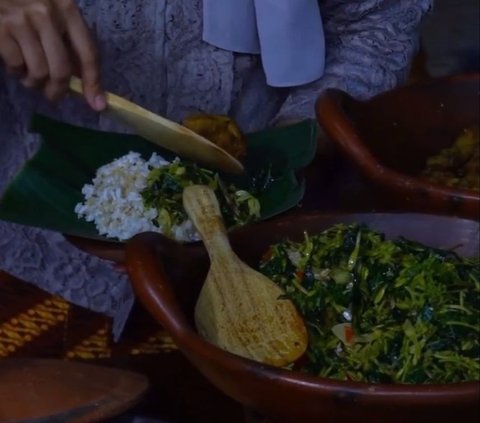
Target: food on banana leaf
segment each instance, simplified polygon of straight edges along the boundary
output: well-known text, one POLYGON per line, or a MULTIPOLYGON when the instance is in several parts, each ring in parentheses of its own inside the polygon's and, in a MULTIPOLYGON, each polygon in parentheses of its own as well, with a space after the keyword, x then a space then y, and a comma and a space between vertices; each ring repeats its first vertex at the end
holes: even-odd
POLYGON ((247 149, 246 144, 246 140, 239 127, 233 120, 226 116, 216 115, 194 115, 188 117, 182 122, 184 126, 204 137, 229 153, 234 157, 240 160, 245 158, 247 149))
POLYGON ((374 383, 453 383, 480 379, 480 257, 462 258, 453 252, 433 248, 402 238, 386 241, 383 235, 359 224, 338 224, 317 235, 306 234, 302 242, 285 241, 272 246, 261 261, 259 270, 280 285, 302 314, 309 330, 309 345, 305 360, 296 364, 299 369, 319 376, 344 380, 374 383))
POLYGON ((260 204, 257 198, 247 191, 236 188, 233 184, 224 183, 217 173, 177 159, 168 162, 154 152, 149 160, 144 160, 139 153, 131 152, 99 168, 91 184, 86 184, 83 188, 84 202, 76 205, 75 211, 79 217, 94 223, 100 235, 121 240, 126 240, 139 233, 149 231, 159 232, 179 241, 195 241, 199 239, 199 235, 183 209, 182 200, 183 189, 188 185, 197 184, 209 185, 215 191, 228 226, 242 225, 260 218, 260 204))
MULTIPOLYGON (((175 155, 135 135, 92 130, 53 120, 36 114, 30 123, 30 130, 41 137, 40 148, 15 176, 0 197, 0 219, 11 222, 50 230, 71 236, 103 241, 116 239, 116 232, 123 238, 128 238, 128 234, 112 227, 109 238, 99 233, 93 222, 93 216, 96 199, 86 200, 82 188, 90 184, 101 167, 132 152, 139 153, 144 160, 138 167, 142 168, 155 152, 170 162, 175 159, 175 155), (92 210, 79 208, 86 203, 91 203, 92 210), (83 212, 80 219, 74 209, 80 203, 76 211, 83 212), (87 216, 92 222, 85 221, 87 216)), ((241 175, 219 174, 224 186, 236 186, 236 192, 248 192, 260 202, 261 220, 276 216, 296 206, 303 197, 305 189, 305 179, 299 171, 309 165, 314 158, 317 144, 316 135, 317 126, 314 120, 306 120, 297 124, 285 127, 268 129, 245 135, 249 149, 244 161, 246 172, 241 175)), ((156 215, 143 217, 137 228, 131 228, 131 233, 144 229, 156 229, 151 221, 156 215)), ((142 209, 136 210, 142 217, 143 201, 138 187, 131 197, 137 196, 136 204, 142 205, 142 209)), ((117 186, 116 196, 124 195, 123 190, 117 186)), ((139 181, 146 186, 146 173, 139 181)), ((252 204, 253 198, 241 204, 252 204)), ((171 234, 175 237, 175 228, 171 227, 171 234)), ((117 220, 122 212, 117 210, 117 220)))

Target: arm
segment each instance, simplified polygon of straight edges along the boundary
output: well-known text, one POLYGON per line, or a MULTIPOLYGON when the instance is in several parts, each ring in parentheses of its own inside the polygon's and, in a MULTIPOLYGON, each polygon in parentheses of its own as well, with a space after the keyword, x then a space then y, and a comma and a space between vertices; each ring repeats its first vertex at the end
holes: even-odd
POLYGON ((324 6, 321 2, 322 15, 325 29, 326 45, 326 65, 324 77, 310 84, 292 89, 290 93, 273 123, 313 117, 315 101, 320 93, 327 88, 336 88, 347 92, 356 98, 365 99, 392 88, 406 80, 410 63, 418 44, 418 28, 424 15, 430 10, 433 0, 367 0, 359 2, 352 2, 348 0, 327 0, 324 6))

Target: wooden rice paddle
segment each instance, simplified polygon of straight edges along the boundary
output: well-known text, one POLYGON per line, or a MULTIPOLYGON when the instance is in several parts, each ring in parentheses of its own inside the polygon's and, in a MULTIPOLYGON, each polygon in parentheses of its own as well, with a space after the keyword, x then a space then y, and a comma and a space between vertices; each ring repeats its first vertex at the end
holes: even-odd
POLYGON ((214 193, 209 187, 197 185, 188 187, 184 190, 183 197, 184 207, 201 236, 210 256, 211 266, 197 302, 195 310, 195 320, 199 333, 212 343, 232 353, 261 362, 280 367, 293 362, 303 354, 307 346, 307 332, 303 321, 291 301, 280 297, 284 294, 280 287, 263 275, 249 267, 238 258, 232 250, 228 240, 218 203, 214 193))
MULTIPOLYGON (((244 171, 243 165, 231 155, 210 141, 181 125, 153 113, 123 98, 111 93, 106 93, 108 107, 106 109, 136 131, 138 135, 155 144, 171 151, 182 157, 221 171, 240 174, 244 171)), ((82 81, 76 77, 72 77, 70 81, 70 90, 78 94, 83 94, 82 81)))

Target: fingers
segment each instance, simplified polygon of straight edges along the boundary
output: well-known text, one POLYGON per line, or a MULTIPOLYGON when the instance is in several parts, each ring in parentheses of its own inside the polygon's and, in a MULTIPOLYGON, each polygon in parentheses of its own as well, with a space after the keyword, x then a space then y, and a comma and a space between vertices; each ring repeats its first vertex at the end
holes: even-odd
POLYGON ((70 76, 68 55, 57 30, 57 23, 52 19, 53 11, 50 7, 48 2, 40 1, 31 3, 29 8, 24 9, 18 8, 11 11, 3 20, 0 30, 3 37, 0 37, 1 45, 0 52, 9 72, 19 77, 23 85, 28 88, 41 88, 50 99, 57 99, 65 92, 66 88, 64 82, 70 76))
POLYGON ((9 73, 15 76, 20 77, 24 75, 26 71, 25 63, 23 55, 21 49, 15 39, 3 32, 0 36, 0 58, 4 63, 9 73))
POLYGON ((84 94, 87 101, 94 110, 101 111, 106 107, 106 103, 105 96, 101 87, 99 70, 98 55, 95 44, 86 24, 78 8, 68 9, 69 13, 65 16, 66 20, 66 26, 73 51, 80 63, 84 94))
POLYGON ((101 88, 96 48, 87 26, 74 0, 22 0, 24 1, 7 3, 4 9, 0 8, 0 58, 5 64, 8 71, 17 76, 26 87, 42 89, 47 97, 52 100, 58 100, 68 89, 68 83, 72 73, 72 60, 78 61, 80 64, 85 96, 91 107, 100 111, 106 107, 105 97, 101 88))
POLYGON ((62 39, 58 24, 54 21, 55 17, 50 10, 44 9, 31 15, 31 20, 34 28, 37 32, 39 36, 45 62, 47 63, 48 73, 48 78, 43 87, 43 91, 47 98, 54 101, 59 99, 68 91, 68 84, 72 71, 69 55, 66 47, 62 39))

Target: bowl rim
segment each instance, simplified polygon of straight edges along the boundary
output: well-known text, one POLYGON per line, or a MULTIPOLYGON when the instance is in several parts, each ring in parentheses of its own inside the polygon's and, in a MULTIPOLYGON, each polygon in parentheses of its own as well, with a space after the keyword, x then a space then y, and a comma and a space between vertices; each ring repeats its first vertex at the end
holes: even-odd
POLYGON ((359 168, 367 175, 379 184, 388 187, 394 186, 403 191, 419 190, 453 198, 474 202, 480 204, 480 192, 468 189, 450 187, 398 171, 382 163, 371 150, 355 129, 350 120, 344 111, 343 107, 344 101, 351 100, 358 104, 367 104, 372 101, 394 95, 399 92, 430 86, 445 84, 452 84, 465 81, 475 81, 480 83, 480 72, 472 72, 458 75, 452 75, 435 78, 413 84, 400 86, 396 88, 379 94, 369 99, 358 100, 342 90, 330 88, 321 93, 315 104, 315 111, 318 121, 329 137, 349 158, 359 168), (348 142, 343 140, 348 138, 348 142))
MULTIPOLYGON (((364 400, 372 404, 384 402, 385 396, 396 396, 398 401, 412 405, 412 395, 416 404, 426 403, 440 396, 444 399, 469 403, 480 396, 480 380, 447 384, 379 384, 331 379, 290 370, 278 368, 241 357, 223 350, 209 343, 201 337, 189 323, 169 287, 170 283, 157 256, 164 254, 162 244, 165 238, 156 233, 142 233, 131 239, 127 244, 127 267, 134 290, 140 300, 153 317, 163 326, 174 340, 179 348, 191 361, 202 360, 215 361, 219 367, 238 372, 248 372, 255 378, 281 382, 284 388, 300 390, 318 395, 330 395, 334 392, 360 394, 364 400)), ((343 217, 355 215, 393 215, 404 214, 411 215, 436 216, 448 219, 465 220, 480 223, 472 219, 437 215, 425 213, 410 213, 398 212, 376 213, 328 213, 315 211, 302 214, 301 218, 317 219, 328 217, 343 217)), ((284 217, 240 228, 236 231, 253 231, 260 225, 274 224, 289 219, 284 217)), ((167 248, 171 248, 173 244, 169 241, 167 248)), ((204 374, 208 377, 208 371, 204 374)))

